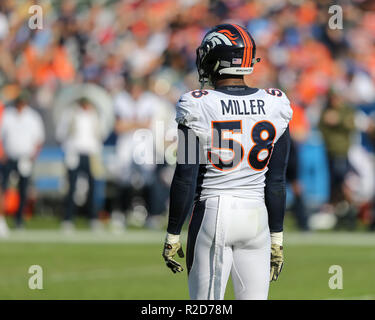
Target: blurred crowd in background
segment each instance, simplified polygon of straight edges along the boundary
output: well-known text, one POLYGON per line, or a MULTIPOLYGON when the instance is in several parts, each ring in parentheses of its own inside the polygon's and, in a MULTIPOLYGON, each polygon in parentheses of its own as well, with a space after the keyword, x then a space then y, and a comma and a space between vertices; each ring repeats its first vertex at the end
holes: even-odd
MULTIPOLYGON (((173 160, 158 164, 138 165, 132 156, 137 146, 132 136, 139 129, 155 130, 157 121, 165 123, 163 137, 167 137, 177 130, 174 124, 174 105, 182 93, 199 87, 195 63, 196 51, 205 33, 216 24, 228 22, 246 26, 255 40, 261 61, 246 79, 248 86, 264 88, 274 87, 284 90, 291 101, 294 114, 290 127, 293 141, 287 177, 289 185, 288 210, 295 216, 298 229, 355 229, 360 225, 370 229, 375 229, 374 199, 375 89, 375 2, 371 0, 337 0, 334 4, 342 8, 343 28, 331 29, 328 22, 334 13, 328 13, 332 0, 256 0, 252 1, 236 0, 219 1, 199 0, 97 0, 31 1, 1 0, 0 8, 0 84, 2 184, 1 211, 16 215, 16 226, 23 227, 23 217, 50 211, 61 217, 65 230, 74 228, 74 215, 81 213, 90 218, 91 228, 100 228, 100 222, 111 216, 114 224, 121 228, 126 224, 124 212, 137 224, 152 228, 162 226, 168 203, 168 189, 173 172, 173 160), (43 8, 43 29, 31 29, 29 7, 36 4, 43 8), (20 146, 28 143, 30 151, 16 150, 13 157, 9 154, 12 142, 20 146), (24 125, 16 127, 8 124, 21 118, 22 109, 27 111, 23 117, 24 125)), ((173 139, 165 139, 164 147, 155 150, 167 158, 173 158, 173 139)))

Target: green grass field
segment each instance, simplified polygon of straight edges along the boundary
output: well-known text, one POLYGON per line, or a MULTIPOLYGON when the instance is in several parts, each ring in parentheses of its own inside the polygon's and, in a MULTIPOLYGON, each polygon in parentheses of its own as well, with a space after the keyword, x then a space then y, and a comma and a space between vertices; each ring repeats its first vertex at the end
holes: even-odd
MULTIPOLYGON (((29 230, 11 233, 10 238, 0 241, 0 299, 188 299, 187 276, 185 271, 181 274, 172 274, 165 266, 161 256, 161 246, 164 233, 155 231, 133 230, 121 235, 114 235, 109 233, 97 234, 80 230, 69 237, 56 230, 29 230), (28 288, 28 280, 31 275, 27 271, 31 265, 40 265, 43 269, 43 290, 32 290, 28 288)), ((270 299, 375 299, 375 238, 373 234, 353 233, 317 233, 304 235, 292 232, 285 235, 285 267, 278 281, 270 286, 270 299), (343 290, 331 290, 328 286, 329 275, 328 270, 331 265, 340 265, 343 269, 343 290)), ((232 288, 229 282, 226 299, 234 299, 232 288)))

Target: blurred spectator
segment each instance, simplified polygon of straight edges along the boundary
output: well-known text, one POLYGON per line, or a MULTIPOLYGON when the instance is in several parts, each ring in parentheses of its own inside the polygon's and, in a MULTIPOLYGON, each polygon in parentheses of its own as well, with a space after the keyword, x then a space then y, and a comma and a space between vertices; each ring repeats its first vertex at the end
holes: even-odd
POLYGON ((116 173, 118 189, 118 195, 114 207, 114 215, 118 215, 119 211, 125 212, 131 208, 134 197, 136 191, 140 191, 143 196, 148 216, 147 224, 151 227, 157 227, 159 216, 161 214, 160 201, 158 194, 157 168, 154 158, 154 142, 152 132, 152 123, 155 116, 157 101, 157 97, 151 92, 147 90, 147 85, 146 80, 138 78, 130 80, 130 94, 124 91, 120 92, 114 99, 115 106, 116 118, 115 128, 118 138, 116 147, 117 159, 116 173), (144 133, 144 144, 141 151, 140 145, 141 141, 137 141, 135 134, 138 129, 138 133, 144 133))
POLYGON ((330 177, 330 203, 335 206, 334 211, 339 220, 335 228, 345 227, 351 229, 355 228, 356 220, 355 222, 356 209, 354 208, 351 194, 345 182, 349 171, 351 167, 349 163, 348 156, 349 149, 352 143, 352 136, 354 132, 354 112, 352 107, 348 106, 339 93, 331 92, 328 96, 326 107, 323 111, 320 119, 319 126, 322 133, 326 148, 327 153, 330 177))
POLYGON ((328 96, 328 100, 325 108, 322 113, 319 124, 319 127, 322 133, 327 153, 330 172, 330 200, 334 205, 345 198, 343 188, 345 177, 349 170, 348 152, 352 142, 352 136, 354 132, 354 114, 353 109, 346 104, 341 95, 331 92, 328 96))
POLYGON ((3 214, 1 215, 0 216, 0 238, 4 238, 8 236, 9 232, 9 229, 7 223, 3 214))
MULTIPOLYGON (((0 212, 0 238, 7 237, 9 233, 9 231, 7 223, 5 219, 4 212, 0 212)), ((4 108, 3 104, 0 101, 0 133, 1 131, 1 127, 3 114, 4 108)), ((4 154, 2 144, 0 139, 0 159, 2 159, 4 158, 4 154)), ((0 165, 0 170, 2 173, 3 169, 3 164, 1 160, 0 165)), ((4 204, 0 203, 0 207, 4 206, 2 205, 4 204)), ((0 192, 3 192, 1 189, 0 192)), ((0 199, 0 201, 2 200, 4 199, 0 199)))
POLYGON ((100 229, 100 223, 98 219, 98 209, 95 205, 95 182, 102 174, 101 154, 102 148, 102 138, 100 134, 100 121, 99 116, 95 108, 87 98, 81 98, 78 102, 78 106, 68 107, 56 129, 56 135, 58 140, 62 143, 65 154, 65 163, 67 170, 69 187, 66 199, 66 206, 62 226, 64 230, 69 231, 73 229, 73 221, 76 209, 75 198, 77 192, 82 190, 77 187, 77 181, 80 174, 84 174, 88 182, 87 199, 88 214, 90 221, 90 225, 93 230, 100 229))
MULTIPOLYGON (((0 133, 1 131, 1 127, 3 122, 3 118, 5 109, 5 107, 1 102, 0 100, 0 133)), ((4 153, 2 141, 0 139, 0 159, 4 159, 4 153)))
POLYGON ((41 118, 39 114, 28 106, 27 102, 29 98, 26 92, 22 92, 16 100, 14 106, 6 109, 3 116, 1 128, 1 138, 3 145, 4 151, 2 159, 3 165, 1 201, 0 214, 3 214, 4 193, 7 191, 13 172, 18 176, 18 186, 20 199, 18 208, 15 218, 16 227, 19 228, 23 227, 23 212, 27 198, 27 191, 33 165, 40 151, 45 139, 44 126, 41 118))
MULTIPOLYGON (((368 121, 366 130, 374 147, 375 147, 375 122, 374 118, 368 118, 368 121)), ((372 199, 372 203, 371 214, 369 224, 369 230, 371 231, 375 231, 375 194, 372 199)))

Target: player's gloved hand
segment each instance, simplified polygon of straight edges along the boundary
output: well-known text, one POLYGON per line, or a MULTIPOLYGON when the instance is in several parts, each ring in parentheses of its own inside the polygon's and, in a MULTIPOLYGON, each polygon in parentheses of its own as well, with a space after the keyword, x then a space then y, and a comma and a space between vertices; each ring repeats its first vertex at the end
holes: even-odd
POLYGON ((174 257, 177 253, 180 258, 184 257, 182 246, 179 240, 179 235, 177 235, 167 234, 164 246, 162 255, 166 263, 167 267, 171 269, 173 273, 179 272, 183 272, 183 268, 180 263, 178 263, 175 259, 174 261, 174 257))
POLYGON ((276 281, 282 270, 283 265, 284 261, 283 252, 283 248, 282 244, 283 238, 282 232, 278 232, 280 233, 271 233, 271 264, 270 281, 276 281))

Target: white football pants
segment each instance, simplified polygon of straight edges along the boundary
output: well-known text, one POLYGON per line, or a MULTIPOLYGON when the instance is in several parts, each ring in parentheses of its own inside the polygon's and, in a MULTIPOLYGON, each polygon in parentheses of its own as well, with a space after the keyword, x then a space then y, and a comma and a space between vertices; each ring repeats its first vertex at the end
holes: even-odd
POLYGON ((255 200, 231 196, 220 196, 198 201, 195 205, 189 228, 187 247, 187 256, 188 280, 190 298, 202 300, 223 299, 228 279, 231 273, 236 299, 267 299, 269 286, 270 272, 270 234, 268 224, 268 216, 266 207, 263 200, 255 200))

